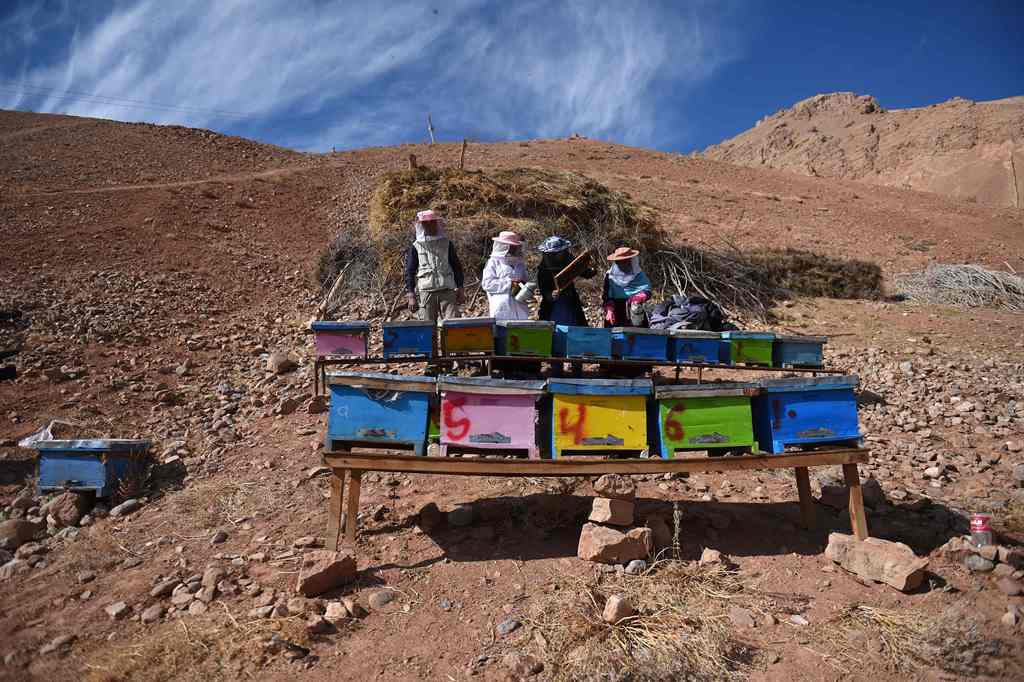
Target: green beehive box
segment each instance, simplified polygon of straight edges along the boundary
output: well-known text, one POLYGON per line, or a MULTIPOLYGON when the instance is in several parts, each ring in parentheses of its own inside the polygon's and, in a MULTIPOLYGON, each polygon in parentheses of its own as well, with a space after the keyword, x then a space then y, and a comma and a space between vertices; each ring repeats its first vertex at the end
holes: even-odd
POLYGON ((739 331, 727 331, 722 333, 723 339, 729 343, 729 363, 733 365, 747 365, 772 367, 772 352, 775 335, 771 332, 739 331))
POLYGON ((747 448, 756 450, 752 419, 751 396, 757 393, 757 388, 754 384, 731 383, 716 384, 656 386, 655 393, 660 441, 660 453, 662 458, 672 458, 675 452, 681 450, 708 450, 747 448))
POLYGON ((546 321, 514 320, 501 320, 496 323, 497 327, 496 349, 498 355, 519 356, 548 357, 552 356, 552 350, 554 330, 554 323, 546 321))

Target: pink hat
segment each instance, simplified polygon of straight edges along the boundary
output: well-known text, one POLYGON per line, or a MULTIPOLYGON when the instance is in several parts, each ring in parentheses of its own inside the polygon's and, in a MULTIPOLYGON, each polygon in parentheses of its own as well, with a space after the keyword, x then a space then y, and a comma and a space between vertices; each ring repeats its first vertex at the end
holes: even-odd
POLYGON ((608 261, 617 261, 628 260, 639 255, 639 251, 626 247, 619 247, 611 254, 607 258, 608 261))
POLYGON ((418 212, 416 215, 417 222, 422 222, 435 221, 440 219, 440 216, 432 210, 428 209, 418 212))
POLYGON ((523 242, 521 237, 516 233, 512 231, 502 231, 497 237, 493 238, 493 241, 514 246, 521 246, 523 242))

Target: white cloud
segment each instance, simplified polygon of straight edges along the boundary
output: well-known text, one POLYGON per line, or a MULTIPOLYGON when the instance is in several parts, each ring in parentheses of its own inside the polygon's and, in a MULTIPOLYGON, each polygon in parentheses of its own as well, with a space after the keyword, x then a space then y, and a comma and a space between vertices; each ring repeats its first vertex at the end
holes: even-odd
POLYGON ((553 136, 576 132, 642 144, 658 144, 654 113, 735 56, 720 5, 578 2, 559 4, 538 1, 487 5, 471 0, 426 5, 416 2, 342 3, 301 0, 176 0, 135 0, 103 16, 80 16, 93 5, 55 16, 25 11, 0 25, 20 36, 2 46, 23 45, 19 71, 0 68, 8 89, 0 89, 0 105, 99 117, 252 131, 263 139, 309 148, 349 147, 421 139, 424 111, 433 111, 440 131, 474 130, 493 138, 553 136), (61 24, 67 46, 56 49, 42 38, 61 24), (12 94, 10 79, 18 79, 26 92, 12 94), (243 121, 227 112, 242 112, 251 116, 243 121))

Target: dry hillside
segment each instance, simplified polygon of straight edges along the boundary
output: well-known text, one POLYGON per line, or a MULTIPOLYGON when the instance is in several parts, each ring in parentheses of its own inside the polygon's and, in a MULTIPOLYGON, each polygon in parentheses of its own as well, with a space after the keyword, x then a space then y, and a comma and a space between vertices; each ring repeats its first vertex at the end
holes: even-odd
MULTIPOLYGON (((108 515, 102 507, 60 529, 55 524, 12 553, 0 547, 0 679, 174 680, 267 679, 337 680, 602 679, 737 679, 773 680, 1019 678, 1024 674, 1018 611, 1024 608, 1024 316, 997 310, 812 298, 780 301, 773 312, 778 330, 831 335, 826 362, 863 377, 862 427, 870 439, 868 528, 877 537, 904 542, 931 562, 923 586, 907 594, 844 572, 823 556, 830 532, 850 533, 838 470, 814 470, 816 529, 803 530, 790 471, 715 473, 637 479, 638 518, 678 520, 681 563, 641 579, 577 559, 577 543, 592 500, 589 481, 364 475, 355 582, 315 600, 296 596, 295 575, 308 551, 324 540, 329 482, 320 466, 325 415, 311 393, 312 342, 304 327, 321 293, 314 276, 323 247, 368 221, 375 188, 412 153, 434 170, 457 164, 461 145, 414 145, 311 156, 202 131, 0 111, 0 310, 21 313, 15 321, 0 320, 0 350, 19 346, 17 380, 0 382, 0 521, 48 516, 33 488, 35 454, 14 444, 54 418, 73 420, 104 436, 153 438, 160 467, 132 513, 108 515), (670 603, 661 650, 621 651, 623 629, 594 618, 594 596, 621 589, 651 613, 670 603), (1005 551, 978 573, 943 545, 967 531, 967 513, 991 511, 1005 551), (337 614, 344 597, 371 608, 368 614, 306 629, 323 612, 337 614), (274 349, 292 354, 295 370, 269 371, 267 358, 274 349), (726 557, 712 568, 695 566, 706 548, 726 557), (700 630, 701 639, 679 638, 676 626, 700 630)), ((574 139, 469 145, 467 169, 536 168, 579 173, 650 208, 663 228, 687 244, 732 244, 741 249, 790 248, 878 263, 886 277, 933 262, 974 262, 1024 271, 1021 210, 912 191, 574 139)), ((339 317, 380 321, 395 301, 368 287, 346 292, 339 317)), ((483 310, 476 273, 470 272, 468 295, 483 310)))
POLYGON ((776 168, 806 175, 856 180, 895 187, 926 191, 998 206, 1020 207, 1024 198, 1024 96, 979 103, 960 98, 927 107, 888 110, 872 97, 846 92, 816 95, 760 120, 755 127, 704 151, 707 158, 753 167, 776 168))

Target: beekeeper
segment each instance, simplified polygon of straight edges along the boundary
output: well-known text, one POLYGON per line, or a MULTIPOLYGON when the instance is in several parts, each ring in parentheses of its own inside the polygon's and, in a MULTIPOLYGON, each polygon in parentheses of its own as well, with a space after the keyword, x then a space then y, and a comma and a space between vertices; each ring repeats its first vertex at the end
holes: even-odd
POLYGON ((651 284, 645 273, 640 268, 638 251, 627 247, 619 247, 606 259, 612 264, 604 277, 602 303, 604 313, 605 327, 626 326, 647 327, 647 315, 643 304, 651 298, 651 284))
POLYGON ((410 310, 417 313, 418 319, 435 323, 440 319, 456 318, 459 314, 459 307, 464 301, 463 292, 464 274, 453 243, 445 236, 444 221, 438 213, 428 209, 418 212, 414 223, 415 239, 406 252, 404 275, 407 301, 410 310))
MULTIPOLYGON (((560 290, 556 288, 555 276, 574 260, 572 249, 573 243, 559 236, 551 236, 543 241, 538 248, 541 253, 541 262, 538 269, 537 282, 542 299, 539 308, 538 317, 542 320, 552 321, 557 324, 576 326, 589 326, 580 297, 574 283, 570 283, 560 290)), ((589 280, 598 273, 589 266, 577 276, 589 280)))
POLYGON ((527 280, 528 275, 523 257, 523 241, 519 235, 511 231, 503 231, 493 239, 492 253, 485 266, 482 277, 482 287, 488 297, 490 316, 498 320, 525 320, 530 318, 530 311, 527 304, 519 301, 515 298, 527 280))

